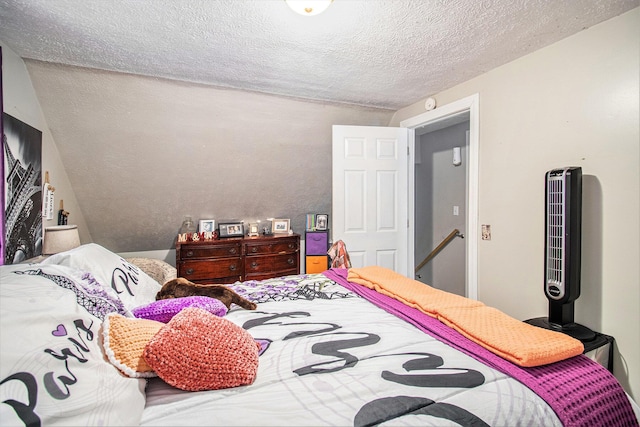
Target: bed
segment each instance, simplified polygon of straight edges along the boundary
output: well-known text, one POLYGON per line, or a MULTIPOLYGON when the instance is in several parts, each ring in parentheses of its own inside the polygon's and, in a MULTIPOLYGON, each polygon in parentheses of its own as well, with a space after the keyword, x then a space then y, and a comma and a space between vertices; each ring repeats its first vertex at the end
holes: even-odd
MULTIPOLYGON (((98 245, 92 243, 48 258, 40 263, 0 267, 0 317, 2 325, 0 363, 0 425, 160 426, 199 425, 223 426, 420 425, 506 426, 523 425, 565 426, 638 425, 638 408, 607 369, 577 352, 572 342, 559 341, 557 346, 517 344, 507 349, 497 332, 516 320, 472 300, 435 293, 423 284, 413 290, 413 281, 377 267, 358 269, 331 269, 323 273, 228 284, 235 292, 257 303, 257 310, 245 310, 233 304, 229 309, 205 298, 178 299, 162 306, 154 298, 161 285, 136 265, 98 245), (469 321, 482 311, 484 321, 469 321)), ((531 332, 516 328, 514 342, 531 332)))

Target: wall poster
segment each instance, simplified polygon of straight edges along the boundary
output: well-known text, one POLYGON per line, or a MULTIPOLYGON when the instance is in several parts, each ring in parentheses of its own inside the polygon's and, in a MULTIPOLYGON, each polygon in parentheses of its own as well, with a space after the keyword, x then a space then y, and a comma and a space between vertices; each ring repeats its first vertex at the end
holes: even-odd
POLYGON ((42 132, 3 112, 2 117, 3 133, 4 201, 4 264, 12 264, 17 263, 42 254, 42 173, 41 169, 42 132))
MULTIPOLYGON (((5 201, 4 194, 5 196, 4 184, 0 190, 0 266, 4 264, 5 243, 4 245, 5 237, 5 224, 4 215, 5 201)), ((2 83, 2 48, 0 45, 0 136, 4 137, 3 124, 3 106, 2 83)), ((0 177, 4 178, 4 146, 0 151, 0 177)))

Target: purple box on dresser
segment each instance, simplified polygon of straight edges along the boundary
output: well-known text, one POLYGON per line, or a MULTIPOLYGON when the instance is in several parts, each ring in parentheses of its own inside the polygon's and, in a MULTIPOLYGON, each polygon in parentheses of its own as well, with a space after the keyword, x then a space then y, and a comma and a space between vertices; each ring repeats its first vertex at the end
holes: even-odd
POLYGON ((328 232, 324 231, 319 232, 306 232, 305 243, 306 247, 305 251, 306 255, 326 255, 328 248, 328 232))

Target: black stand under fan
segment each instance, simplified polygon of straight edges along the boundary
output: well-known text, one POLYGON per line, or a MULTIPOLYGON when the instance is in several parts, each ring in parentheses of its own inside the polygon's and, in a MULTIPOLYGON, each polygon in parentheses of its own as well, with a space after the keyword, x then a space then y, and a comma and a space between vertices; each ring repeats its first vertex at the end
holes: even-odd
POLYGON ((549 301, 549 316, 527 320, 529 324, 565 333, 583 342, 595 340, 597 334, 587 327, 574 322, 574 302, 580 295, 581 247, 582 203, 582 171, 580 167, 568 167, 548 171, 545 176, 545 249, 544 268, 545 272, 544 291, 549 301))

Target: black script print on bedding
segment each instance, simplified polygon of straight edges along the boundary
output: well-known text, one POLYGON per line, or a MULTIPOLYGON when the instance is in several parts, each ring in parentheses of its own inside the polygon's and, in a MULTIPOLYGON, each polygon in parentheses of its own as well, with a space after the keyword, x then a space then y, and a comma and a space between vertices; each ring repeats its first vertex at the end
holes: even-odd
POLYGON ((310 313, 301 311, 280 313, 269 313, 260 311, 254 313, 265 315, 265 317, 250 320, 245 322, 242 327, 246 330, 264 325, 279 325, 283 326, 298 325, 330 325, 320 329, 297 331, 292 332, 285 336, 284 340, 323 333, 335 330, 341 328, 341 326, 328 323, 314 323, 306 322, 286 323, 282 321, 275 321, 278 319, 291 319, 309 317, 310 313))
POLYGON ((136 296, 132 289, 132 285, 137 286, 139 282, 139 278, 140 270, 136 266, 129 263, 121 258, 122 268, 115 268, 112 274, 111 283, 111 287, 115 290, 118 295, 126 291, 130 296, 136 296))
POLYGON ((444 364, 442 357, 428 353, 400 353, 406 355, 412 355, 423 356, 406 362, 401 366, 406 372, 427 371, 433 371, 432 373, 424 374, 397 374, 386 370, 381 373, 383 379, 405 385, 421 387, 455 387, 472 388, 483 384, 485 380, 484 375, 476 370, 470 369, 463 369, 447 368, 446 372, 454 371, 457 373, 443 373, 441 368, 444 364))
MULTIPOLYGON (((58 362, 58 368, 54 371, 46 372, 40 380, 46 392, 53 398, 57 400, 64 400, 72 396, 70 387, 78 382, 78 377, 73 373, 74 365, 86 363, 89 359, 85 356, 91 351, 87 341, 94 341, 94 333, 91 328, 95 325, 91 320, 87 326, 82 318, 73 321, 73 325, 68 328, 63 324, 59 324, 52 327, 51 335, 61 339, 57 349, 45 348, 44 353, 48 354, 58 362), (75 330, 75 336, 71 336, 69 332, 75 330)), ((25 386, 27 403, 12 399, 8 399, 1 402, 12 407, 16 414, 26 426, 41 426, 41 420, 36 411, 38 396, 38 380, 35 375, 29 372, 19 372, 12 374, 0 381, 0 386, 11 381, 19 381, 25 386)), ((20 393, 21 398, 25 397, 24 393, 20 393)))
POLYGON ((126 316, 126 310, 120 300, 113 297, 106 293, 90 274, 84 274, 82 278, 84 282, 84 286, 79 285, 68 277, 59 275, 48 274, 39 269, 34 270, 16 271, 15 274, 40 276, 50 280, 62 288, 71 290, 75 294, 77 304, 85 309, 91 314, 103 320, 108 313, 115 312, 126 316))
POLYGON ((479 427, 489 427, 489 425, 472 413, 455 405, 435 401, 422 397, 399 396, 377 399, 364 405, 356 415, 354 421, 354 427, 373 426, 405 416, 410 415, 428 415, 452 421, 462 426, 479 427))
POLYGON ((342 350, 373 345, 380 341, 380 336, 364 332, 336 332, 326 335, 356 335, 356 338, 341 340, 335 340, 313 344, 311 349, 313 354, 332 357, 335 359, 310 365, 292 371, 299 375, 303 375, 334 372, 355 366, 360 361, 357 357, 349 353, 342 350), (342 360, 344 365, 331 368, 319 368, 324 365, 334 365, 336 360, 342 360))
MULTIPOLYGON (((316 355, 330 357, 327 361, 312 364, 292 370, 299 376, 330 373, 353 367, 370 359, 389 358, 391 364, 399 358, 406 361, 400 365, 405 373, 398 374, 388 370, 384 370, 379 374, 382 379, 411 387, 426 388, 430 387, 473 388, 483 384, 485 380, 484 375, 476 370, 463 368, 442 368, 444 361, 440 356, 424 352, 413 352, 376 355, 362 360, 345 350, 375 345, 381 340, 378 334, 361 331, 337 331, 343 327, 334 323, 316 322, 287 322, 287 319, 297 319, 304 318, 311 320, 312 315, 308 312, 297 311, 280 313, 254 312, 263 316, 245 322, 242 327, 246 330, 264 325, 275 325, 295 329, 283 338, 283 340, 308 338, 328 337, 327 341, 315 343, 311 346, 311 352, 316 355), (334 339, 338 336, 345 339, 334 339)), ((354 418, 354 426, 368 426, 375 425, 407 415, 429 415, 453 421, 466 426, 488 426, 485 422, 470 412, 455 405, 437 402, 424 397, 400 396, 391 396, 374 400, 363 405, 354 418)))

